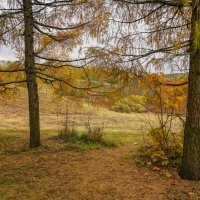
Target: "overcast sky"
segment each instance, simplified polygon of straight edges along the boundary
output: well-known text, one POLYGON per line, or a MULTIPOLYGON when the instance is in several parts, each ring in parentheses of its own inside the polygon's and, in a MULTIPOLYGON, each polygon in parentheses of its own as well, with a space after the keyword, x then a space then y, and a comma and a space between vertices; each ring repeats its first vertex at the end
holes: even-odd
POLYGON ((16 57, 14 49, 11 49, 11 48, 4 45, 0 45, 0 60, 4 60, 11 61, 16 60, 16 57))

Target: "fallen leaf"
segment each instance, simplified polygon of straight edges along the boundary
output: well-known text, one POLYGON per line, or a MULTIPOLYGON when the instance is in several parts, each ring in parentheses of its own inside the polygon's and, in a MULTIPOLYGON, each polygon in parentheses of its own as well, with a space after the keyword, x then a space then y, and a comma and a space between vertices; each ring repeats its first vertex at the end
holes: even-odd
POLYGON ((147 162, 147 164, 146 162, 147 166, 151 166, 152 164, 152 162, 147 162))
POLYGON ((188 192, 188 195, 191 197, 195 196, 194 195, 194 193, 192 192, 188 192))
POLYGON ((165 176, 168 178, 172 177, 171 173, 167 172, 166 174, 165 172, 165 176))
POLYGON ((170 185, 176 185, 176 184, 173 180, 172 182, 171 180, 170 185))
POLYGON ((151 169, 154 171, 160 171, 160 168, 156 166, 151 169))

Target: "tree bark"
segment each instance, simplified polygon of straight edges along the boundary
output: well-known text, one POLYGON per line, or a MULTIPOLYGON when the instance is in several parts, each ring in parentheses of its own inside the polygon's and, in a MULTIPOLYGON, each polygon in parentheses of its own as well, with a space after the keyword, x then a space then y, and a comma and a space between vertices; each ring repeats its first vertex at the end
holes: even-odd
POLYGON ((31 0, 23 0, 24 10, 24 15, 25 29, 24 33, 25 41, 25 67, 27 82, 28 93, 29 105, 29 116, 30 136, 30 147, 36 147, 40 146, 40 129, 39 108, 39 100, 37 83, 36 78, 35 62, 34 49, 34 40, 33 23, 32 2, 31 0))
POLYGON ((199 49, 200 42, 200 38, 197 38, 196 32, 200 30, 200 1, 193 1, 192 22, 190 41, 190 67, 189 76, 188 93, 187 112, 185 129, 184 134, 184 139, 183 154, 182 163, 181 167, 180 172, 181 177, 185 179, 196 180, 200 180, 200 47, 199 49), (197 29, 198 26, 198 30, 197 29))

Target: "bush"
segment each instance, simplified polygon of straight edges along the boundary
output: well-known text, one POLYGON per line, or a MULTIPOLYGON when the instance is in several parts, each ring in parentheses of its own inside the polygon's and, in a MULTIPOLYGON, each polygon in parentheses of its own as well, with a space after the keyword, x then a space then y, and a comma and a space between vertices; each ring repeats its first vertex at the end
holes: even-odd
POLYGON ((146 108, 140 104, 135 104, 133 105, 132 106, 132 111, 140 113, 146 112, 146 108))
POLYGON ((81 151, 88 150, 100 149, 102 147, 115 147, 116 145, 115 143, 108 141, 103 138, 103 133, 101 129, 99 128, 93 128, 95 129, 91 129, 91 130, 81 134, 76 131, 69 131, 64 134, 60 134, 58 138, 59 138, 65 141, 66 142, 65 146, 69 148, 81 150, 81 151))
POLYGON ((59 136, 67 142, 72 142, 76 141, 79 137, 78 132, 74 130, 70 131, 69 131, 65 134, 64 134, 61 136, 59 136))
POLYGON ((139 164, 145 165, 164 166, 172 166, 176 167, 180 164, 182 155, 182 142, 181 138, 183 134, 182 130, 180 133, 168 132, 166 137, 166 133, 163 133, 163 129, 159 127, 160 128, 152 128, 149 132, 149 136, 150 142, 144 146, 140 148, 137 157, 136 162, 139 164))
POLYGON ((65 146, 73 149, 86 150, 100 149, 102 147, 115 147, 116 145, 112 142, 110 142, 106 140, 102 137, 98 137, 90 135, 88 133, 85 133, 81 134, 70 134, 66 141, 67 142, 65 146))
POLYGON ((131 95, 129 98, 133 101, 139 104, 144 105, 148 102, 147 101, 146 97, 138 95, 131 95))
POLYGON ((65 142, 66 142, 65 146, 71 148, 75 149, 84 150, 98 149, 101 147, 112 147, 117 146, 113 143, 108 141, 103 138, 104 132, 104 125, 101 126, 103 127, 92 127, 91 125, 90 118, 88 118, 88 120, 86 124, 86 132, 82 134, 77 131, 77 124, 73 121, 71 120, 70 115, 67 107, 64 117, 61 122, 61 127, 59 131, 59 133, 56 139, 61 139, 65 142))
POLYGON ((103 140, 104 130, 104 124, 100 127, 91 126, 91 122, 89 117, 88 120, 85 124, 86 130, 87 130, 87 134, 89 139, 97 142, 101 142, 103 140))
POLYGON ((121 103, 119 103, 111 108, 113 111, 118 112, 124 113, 128 113, 132 112, 132 108, 128 105, 120 102, 121 103))
POLYGON ((146 112, 145 103, 146 105, 146 98, 143 96, 135 95, 131 95, 131 96, 124 98, 115 104, 111 109, 112 110, 116 112, 128 113, 133 112, 137 112, 141 113, 142 112, 146 112))

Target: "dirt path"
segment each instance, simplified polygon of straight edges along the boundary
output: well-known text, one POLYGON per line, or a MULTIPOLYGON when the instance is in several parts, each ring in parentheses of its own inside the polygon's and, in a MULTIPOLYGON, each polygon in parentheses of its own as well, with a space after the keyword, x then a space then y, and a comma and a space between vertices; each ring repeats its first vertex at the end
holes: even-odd
POLYGON ((69 200, 113 200, 156 199, 200 199, 200 183, 194 182, 184 181, 179 178, 175 172, 172 172, 172 177, 167 178, 164 171, 156 172, 146 168, 137 168, 128 155, 136 148, 133 146, 123 146, 116 148, 108 149, 104 148, 99 150, 83 152, 61 148, 62 145, 53 143, 51 145, 35 150, 5 155, 0 155, 0 199, 31 199, 38 200, 42 199, 69 200))

